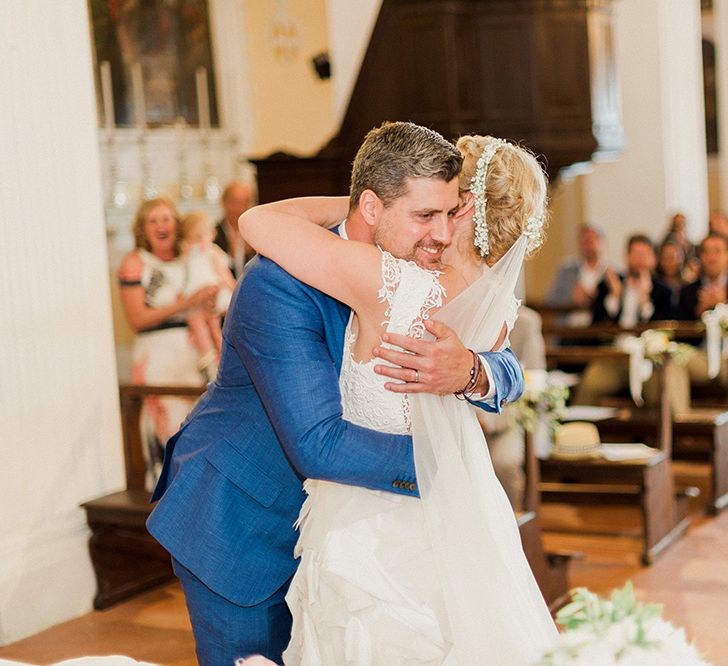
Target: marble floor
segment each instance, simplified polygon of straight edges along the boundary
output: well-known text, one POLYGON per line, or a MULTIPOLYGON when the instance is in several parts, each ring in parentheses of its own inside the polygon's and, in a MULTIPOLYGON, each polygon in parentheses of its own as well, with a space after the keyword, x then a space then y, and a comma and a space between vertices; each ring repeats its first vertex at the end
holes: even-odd
MULTIPOLYGON (((664 603, 666 618, 685 629, 687 634, 715 666, 728 666, 728 641, 723 623, 728 616, 728 510, 718 517, 703 516, 696 503, 692 524, 686 536, 663 553, 651 567, 642 567, 639 562, 640 543, 636 537, 598 534, 600 530, 619 524, 627 531, 637 526, 639 517, 634 510, 622 508, 580 508, 564 505, 544 505, 542 515, 547 530, 545 541, 548 549, 578 551, 583 555, 571 563, 570 576, 571 586, 584 586, 603 594, 631 579, 641 600, 664 603), (572 533, 580 526, 589 526, 589 534, 572 533)), ((170 584, 104 611, 95 612, 52 628, 12 645, 0 648, 0 659, 10 659, 37 664, 47 664, 76 656, 95 654, 124 654, 137 659, 170 666, 191 666, 195 664, 193 642, 181 592, 177 584, 170 584)))

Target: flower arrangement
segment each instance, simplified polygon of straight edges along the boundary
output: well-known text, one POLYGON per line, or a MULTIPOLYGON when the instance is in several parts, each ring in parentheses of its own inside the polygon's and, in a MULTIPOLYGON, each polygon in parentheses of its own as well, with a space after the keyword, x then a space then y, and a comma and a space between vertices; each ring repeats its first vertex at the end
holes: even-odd
POLYGON ((566 417, 566 402, 569 396, 569 383, 565 374, 560 372, 548 372, 544 370, 526 370, 524 374, 524 391, 521 399, 513 404, 513 413, 518 424, 522 426, 526 431, 533 433, 537 428, 539 422, 545 419, 552 434, 561 419, 566 417))
POLYGON ((720 373, 721 358, 726 352, 726 348, 725 339, 728 335, 728 304, 722 303, 718 303, 713 310, 706 311, 702 315, 702 320, 705 326, 706 338, 706 348, 708 359, 708 374, 710 378, 714 378, 720 373))
POLYGON ((661 618, 662 606, 657 604, 643 604, 637 601, 630 581, 623 589, 613 591, 610 600, 603 600, 585 588, 578 588, 572 592, 572 601, 557 614, 556 622, 566 627, 566 631, 559 635, 555 646, 544 654, 536 666, 582 666, 586 664, 597 666, 708 666, 693 645, 688 642, 682 629, 678 629, 661 618))
POLYGON ((702 318, 703 322, 707 324, 712 321, 717 322, 721 332, 724 336, 728 334, 728 304, 724 303, 719 303, 714 308, 703 313, 702 318))
POLYGON ((659 329, 648 329, 641 334, 639 338, 643 347, 644 353, 644 357, 656 365, 661 365, 667 356, 680 365, 684 365, 696 350, 690 345, 676 342, 672 338, 672 332, 659 329))

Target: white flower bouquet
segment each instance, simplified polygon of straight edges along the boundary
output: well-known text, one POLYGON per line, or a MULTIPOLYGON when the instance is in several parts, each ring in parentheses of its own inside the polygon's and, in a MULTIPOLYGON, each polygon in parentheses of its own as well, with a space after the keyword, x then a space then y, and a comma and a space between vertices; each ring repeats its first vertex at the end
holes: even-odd
POLYGON ((521 399, 513 404, 513 413, 518 424, 522 426, 526 431, 533 433, 537 428, 540 421, 546 420, 552 433, 559 421, 566 417, 566 402, 569 396, 569 383, 568 376, 560 372, 548 372, 544 370, 526 370, 524 374, 524 391, 521 399))
POLYGON ((656 365, 661 365, 667 356, 680 365, 684 365, 690 357, 695 351, 691 345, 676 342, 672 338, 672 332, 659 329, 649 329, 640 334, 640 340, 642 344, 644 352, 644 357, 656 365))
POLYGON ((684 365, 695 351, 690 345, 675 342, 672 338, 672 332, 659 329, 648 329, 638 337, 627 335, 618 337, 615 344, 629 355, 629 382, 630 392, 636 405, 641 407, 644 403, 642 397, 642 384, 652 376, 654 366, 663 365, 668 357, 673 360, 679 365, 684 365))
POLYGON ((721 356, 726 354, 726 350, 725 339, 728 334, 728 304, 724 303, 719 303, 711 310, 707 311, 702 314, 702 320, 705 326, 706 332, 706 348, 708 359, 708 374, 710 378, 714 378, 719 374, 721 361, 721 356))
POLYGON ((585 588, 577 588, 572 594, 572 601, 557 614, 556 622, 566 627, 566 631, 559 635, 555 646, 544 654, 536 666, 686 666, 710 666, 701 657, 695 647, 688 642, 682 629, 678 629, 661 618, 662 608, 659 604, 642 604, 636 600, 632 585, 629 581, 623 589, 614 591, 609 600, 603 600, 585 588))

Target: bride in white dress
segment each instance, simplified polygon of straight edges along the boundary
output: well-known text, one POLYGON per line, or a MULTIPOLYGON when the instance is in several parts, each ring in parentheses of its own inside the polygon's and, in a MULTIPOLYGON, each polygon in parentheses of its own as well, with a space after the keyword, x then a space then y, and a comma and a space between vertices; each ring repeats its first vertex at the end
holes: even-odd
POLYGON ((345 240, 309 222, 344 213, 340 200, 306 199, 260 206, 241 216, 240 227, 247 242, 295 276, 351 306, 340 379, 344 419, 385 433, 412 434, 419 498, 319 480, 306 481, 307 498, 299 518, 300 536, 295 552, 301 561, 286 598, 293 617, 292 639, 283 656, 285 665, 323 666, 441 665, 451 666, 522 665, 533 663, 554 640, 556 629, 524 555, 513 511, 494 473, 482 431, 469 404, 453 395, 401 394, 385 390, 386 377, 376 374, 371 350, 392 332, 419 338, 427 335, 423 322, 432 316, 452 327, 466 346, 476 350, 497 349, 515 320, 517 306, 513 294, 524 257, 540 244, 546 201, 546 183, 541 168, 530 153, 498 138, 462 136, 457 145, 465 157, 459 185, 462 205, 456 216, 452 243, 443 253, 441 271, 426 270, 369 244, 345 240))

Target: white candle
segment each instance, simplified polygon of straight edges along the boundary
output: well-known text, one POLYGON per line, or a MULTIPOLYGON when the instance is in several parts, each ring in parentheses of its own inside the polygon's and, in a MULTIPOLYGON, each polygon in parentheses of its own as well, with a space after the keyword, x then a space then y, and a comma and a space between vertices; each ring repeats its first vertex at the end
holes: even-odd
POLYGON ((143 76, 141 63, 135 62, 131 68, 132 95, 135 125, 143 130, 146 126, 146 110, 145 105, 143 76))
POLYGON ((208 91, 207 78, 207 72, 205 67, 198 67, 196 70, 196 84, 198 115, 198 120, 200 129, 210 129, 210 115, 208 91))
POLYGON ((100 72, 102 95, 104 114, 104 125, 107 130, 113 130, 115 126, 114 106, 110 64, 107 60, 100 63, 100 72))

